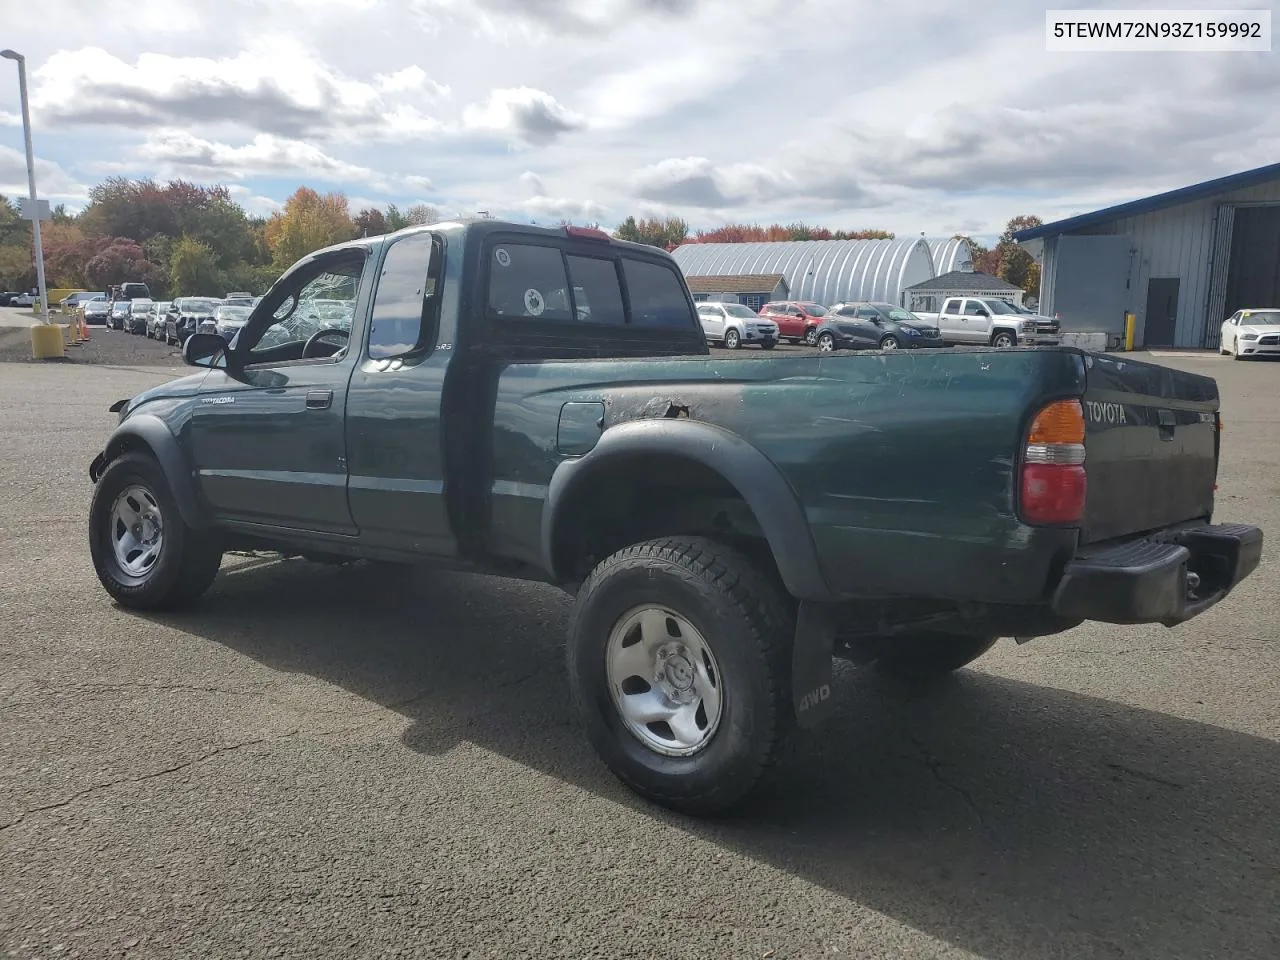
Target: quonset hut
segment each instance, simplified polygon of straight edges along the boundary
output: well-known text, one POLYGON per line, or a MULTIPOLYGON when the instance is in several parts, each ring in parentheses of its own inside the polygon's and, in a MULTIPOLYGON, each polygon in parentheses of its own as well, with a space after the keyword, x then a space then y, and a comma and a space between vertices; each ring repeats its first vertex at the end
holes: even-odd
POLYGON ((901 305, 905 288, 936 276, 930 244, 922 237, 887 240, 840 240, 739 243, 688 243, 677 248, 672 254, 685 276, 783 275, 791 300, 812 300, 827 306, 846 300, 872 300, 901 305))

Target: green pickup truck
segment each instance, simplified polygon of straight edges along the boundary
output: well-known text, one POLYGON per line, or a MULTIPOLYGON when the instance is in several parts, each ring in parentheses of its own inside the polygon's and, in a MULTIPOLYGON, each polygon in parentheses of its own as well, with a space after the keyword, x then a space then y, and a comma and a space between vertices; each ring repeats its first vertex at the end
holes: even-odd
POLYGON ((431 225, 338 245, 309 255, 283 274, 230 343, 215 334, 192 334, 183 353, 197 372, 113 405, 120 422, 91 466, 90 552, 104 588, 125 608, 171 607, 197 599, 214 581, 224 551, 254 549, 321 559, 431 564, 557 584, 577 597, 567 645, 567 672, 589 737, 606 764, 629 786, 652 801, 701 815, 729 809, 750 793, 792 732, 830 715, 834 658, 853 660, 901 679, 925 679, 963 667, 1003 638, 1045 637, 1088 621, 1177 625, 1219 601, 1258 565, 1263 537, 1255 526, 1211 524, 1221 436, 1218 389, 1213 379, 1067 347, 711 357, 684 279, 667 254, 582 228, 551 229, 488 220, 431 225))

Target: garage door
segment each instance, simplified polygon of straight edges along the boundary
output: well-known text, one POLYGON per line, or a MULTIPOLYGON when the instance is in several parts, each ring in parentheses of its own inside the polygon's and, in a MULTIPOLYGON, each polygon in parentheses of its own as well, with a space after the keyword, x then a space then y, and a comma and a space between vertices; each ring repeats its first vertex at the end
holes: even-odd
POLYGON ((1239 206, 1235 211, 1224 315, 1228 316, 1237 310, 1252 307, 1280 307, 1280 206, 1253 207, 1239 206))

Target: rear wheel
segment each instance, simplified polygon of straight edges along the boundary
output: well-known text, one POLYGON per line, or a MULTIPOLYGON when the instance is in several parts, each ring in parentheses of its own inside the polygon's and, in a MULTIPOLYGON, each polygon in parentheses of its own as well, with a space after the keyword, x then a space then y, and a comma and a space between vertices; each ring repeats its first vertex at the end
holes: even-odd
POLYGON ((178 606, 199 597, 212 584, 221 562, 222 550, 218 535, 194 530, 185 524, 163 471, 154 459, 142 453, 129 453, 112 462, 96 484, 90 508, 89 525, 90 552, 96 572, 105 590, 123 606, 139 609, 156 609, 178 606))
POLYGON ((1016 345, 1016 336, 1006 331, 999 331, 992 335, 991 344, 997 348, 1010 348, 1016 345))
POLYGON ((770 350, 774 349, 777 344, 777 340, 763 340, 760 345, 762 349, 766 350, 770 350))
POLYGON ((792 625, 779 587, 747 557, 717 542, 697 537, 674 537, 628 546, 596 566, 580 590, 569 633, 568 662, 570 686, 594 748, 617 777, 641 796, 664 806, 698 815, 727 811, 745 799, 778 757, 792 724, 789 679, 792 625))
POLYGON ((872 663, 877 671, 895 678, 908 681, 925 681, 943 676, 967 665, 986 653, 998 639, 986 636, 972 636, 939 632, 920 632, 875 641, 872 663))
POLYGON ((738 349, 740 346, 740 336, 737 330, 733 329, 729 329, 725 334, 725 345, 727 349, 738 349))

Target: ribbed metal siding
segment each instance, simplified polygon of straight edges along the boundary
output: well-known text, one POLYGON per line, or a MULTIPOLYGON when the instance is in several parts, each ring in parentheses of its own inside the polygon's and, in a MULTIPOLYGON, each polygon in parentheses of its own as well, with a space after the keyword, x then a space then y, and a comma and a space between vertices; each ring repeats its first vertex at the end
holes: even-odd
POLYGON ((1206 322, 1201 345, 1210 349, 1218 349, 1221 341, 1221 322, 1214 323, 1213 318, 1225 318, 1225 310, 1233 233, 1235 206, 1231 204, 1218 204, 1215 214, 1206 322))
POLYGON ((934 266, 935 276, 958 270, 968 272, 973 271, 973 262, 972 251, 967 242, 955 237, 931 238, 927 241, 929 245, 934 266))
POLYGON ((1179 299, 1175 330, 1175 347, 1198 348, 1218 334, 1209 328, 1219 327, 1224 317, 1211 313, 1210 290, 1215 243, 1214 214, 1218 204, 1280 204, 1280 180, 1173 208, 1119 221, 1089 232, 1129 234, 1137 251, 1130 275, 1130 309, 1137 315, 1138 343, 1144 340, 1147 281, 1153 277, 1180 277, 1179 299))
POLYGON ((805 241, 765 243, 684 244, 672 254, 686 276, 694 276, 780 273, 785 276, 792 299, 811 300, 827 305, 846 300, 877 300, 900 304, 902 289, 935 276, 930 246, 923 238, 887 240, 805 241))

